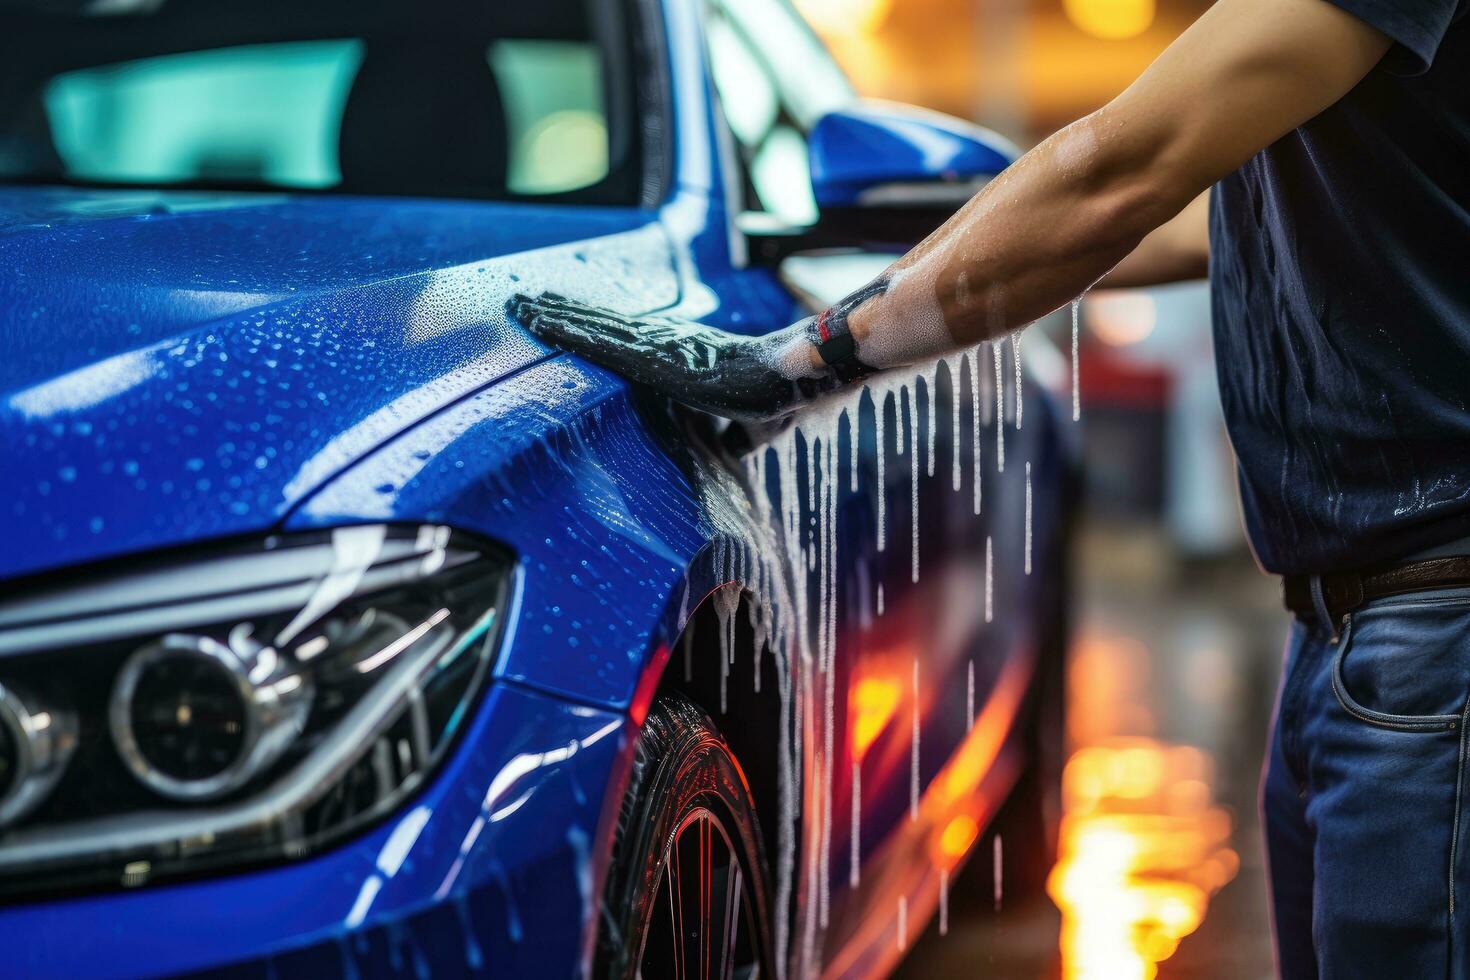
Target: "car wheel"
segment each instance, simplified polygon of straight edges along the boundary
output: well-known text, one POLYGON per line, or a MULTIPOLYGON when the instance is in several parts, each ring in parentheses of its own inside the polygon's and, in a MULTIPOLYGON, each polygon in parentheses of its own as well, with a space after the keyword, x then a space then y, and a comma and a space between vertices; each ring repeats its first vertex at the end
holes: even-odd
POLYGON ((679 977, 705 977, 744 980, 773 975, 766 866, 753 804, 740 766, 706 714, 686 698, 674 694, 657 699, 640 734, 627 791, 622 804, 604 903, 596 973, 597 977, 654 980, 679 977))

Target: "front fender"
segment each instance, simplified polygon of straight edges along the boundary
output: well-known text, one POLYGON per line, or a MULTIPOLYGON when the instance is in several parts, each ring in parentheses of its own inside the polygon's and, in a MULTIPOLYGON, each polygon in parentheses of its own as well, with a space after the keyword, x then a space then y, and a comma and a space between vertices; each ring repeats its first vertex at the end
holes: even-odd
POLYGON ((734 528, 723 526, 715 495, 744 492, 728 471, 689 441, 661 399, 635 405, 634 389, 612 374, 566 357, 553 358, 458 403, 382 447, 338 477, 288 518, 287 529, 315 528, 367 521, 422 520, 452 525, 504 542, 520 557, 521 592, 511 619, 497 675, 557 695, 616 710, 628 709, 658 647, 675 639, 689 613, 716 587, 735 576, 734 528))

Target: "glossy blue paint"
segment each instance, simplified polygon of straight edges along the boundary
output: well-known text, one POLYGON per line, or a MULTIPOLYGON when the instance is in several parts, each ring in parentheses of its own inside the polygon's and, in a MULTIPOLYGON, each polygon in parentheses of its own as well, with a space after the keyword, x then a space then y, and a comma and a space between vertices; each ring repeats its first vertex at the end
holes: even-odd
POLYGON ((0 942, 7 951, 7 974, 38 977, 132 977, 237 967, 247 976, 360 976, 394 972, 412 976, 422 964, 436 976, 575 976, 582 952, 577 941, 594 909, 592 885, 600 873, 596 855, 608 794, 618 787, 629 722, 621 715, 560 702, 507 684, 492 685, 472 725, 440 774, 403 812, 362 837, 306 861, 211 879, 0 910, 0 942))
POLYGON ((547 355, 544 347, 506 318, 504 302, 517 289, 535 290, 580 279, 598 285, 589 295, 632 314, 669 306, 679 297, 669 241, 648 211, 408 201, 143 194, 34 189, 0 193, 0 215, 23 216, 0 234, 0 264, 12 272, 0 281, 0 449, 6 461, 7 498, 0 507, 0 575, 18 575, 118 554, 267 529, 308 494, 361 455, 448 404, 547 355))
POLYGON ((701 499, 694 467, 707 467, 683 444, 674 417, 656 400, 635 404, 628 386, 613 375, 565 356, 542 362, 444 411, 371 455, 305 503, 286 523, 292 529, 327 527, 365 519, 395 521, 412 514, 471 530, 509 544, 519 556, 523 583, 515 632, 497 669, 498 675, 575 699, 614 708, 626 708, 650 651, 676 628, 679 610, 691 610, 717 582, 705 558, 718 535, 701 499))
MULTIPOLYGON (((0 191, 0 399, 0 579, 83 566, 91 560, 235 535, 390 520, 442 522, 509 544, 519 557, 519 586, 493 683, 460 744, 426 790, 372 832, 297 863, 175 884, 0 909, 0 940, 28 973, 47 977, 237 969, 242 974, 576 976, 610 849, 607 824, 623 789, 633 727, 626 708, 685 614, 725 579, 713 558, 725 538, 713 511, 733 476, 695 439, 691 420, 611 374, 543 348, 502 312, 509 293, 551 287, 631 314, 665 310, 753 333, 790 321, 801 311, 771 270, 746 267, 729 220, 724 169, 694 0, 663 0, 674 101, 667 123, 676 158, 667 200, 655 210, 315 197, 22 189, 0 191)), ((874 549, 876 453, 871 422, 861 449, 864 490, 843 497, 843 587, 855 595, 884 580, 890 609, 878 630, 864 627, 854 601, 838 621, 841 670, 909 648, 926 650, 922 774, 927 786, 965 736, 963 664, 975 660, 982 699, 1006 664, 1035 655, 1037 612, 1058 571, 1049 564, 1063 461, 1046 393, 1028 386, 1025 432, 1005 432, 1010 458, 1033 462, 1038 556, 1033 576, 1020 575, 1023 489, 1018 468, 984 474, 985 521, 948 488, 947 457, 923 483, 925 578, 908 581, 908 460, 889 456, 889 551, 874 549), (945 602, 955 594, 979 596, 976 559, 987 533, 995 537, 997 622, 982 629, 977 606, 945 602), (945 644, 927 643, 943 621, 945 644)), ((895 724, 875 746, 864 773, 863 880, 889 883, 883 894, 847 889, 847 825, 834 826, 832 957, 883 968, 894 936, 863 929, 891 914, 896 892, 908 893, 914 931, 934 890, 924 850, 932 825, 908 820, 907 769, 880 766, 882 752, 907 764, 908 728, 895 724)), ((970 178, 1005 166, 1007 150, 976 131, 912 111, 866 105, 822 121, 812 139, 822 204, 848 204, 875 182, 970 178)), ((850 786, 839 777, 833 811, 844 814, 850 786)), ((997 787, 1014 774, 996 766, 997 787)))
POLYGON ((815 196, 819 206, 857 206, 864 191, 884 184, 964 183, 998 174, 1020 154, 1017 148, 998 134, 969 122, 925 110, 885 102, 867 101, 824 115, 810 133, 810 159, 815 196))

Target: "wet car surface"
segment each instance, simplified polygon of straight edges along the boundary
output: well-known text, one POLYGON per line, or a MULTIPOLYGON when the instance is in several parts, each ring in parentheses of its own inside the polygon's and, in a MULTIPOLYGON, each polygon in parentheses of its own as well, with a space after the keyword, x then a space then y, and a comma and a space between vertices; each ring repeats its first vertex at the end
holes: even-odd
MULTIPOLYGON (((504 312, 511 294, 551 288, 629 315, 668 312, 750 332, 784 324, 849 287, 850 267, 815 262, 798 286, 779 260, 804 231, 771 200, 766 168, 792 140, 812 142, 815 206, 852 222, 864 187, 989 176, 1005 157, 965 129, 933 129, 857 103, 830 68, 795 80, 781 74, 790 53, 824 57, 786 7, 666 1, 510 15, 459 25, 450 14, 358 13, 331 3, 287 29, 257 11, 247 31, 190 11, 63 29, 34 14, 8 36, 77 43, 34 61, 45 91, 112 63, 360 36, 360 46, 309 49, 346 73, 344 120, 381 76, 476 30, 536 44, 598 44, 606 61, 607 171, 586 187, 534 193, 505 186, 394 187, 365 163, 405 140, 358 149, 343 135, 340 183, 305 192, 254 178, 150 180, 128 173, 18 173, 0 199, 0 443, 6 498, 0 506, 0 684, 16 728, 14 779, 0 837, 0 936, 27 974, 614 975, 698 956, 790 975, 882 975, 946 902, 948 881, 1018 786, 1046 790, 1050 661, 1061 648, 1068 472, 1066 369, 1045 345, 1002 341, 875 384, 738 453, 729 430, 538 343, 504 312), (656 727, 702 725, 739 778, 688 799, 642 782, 656 727), (626 880, 638 901, 708 883, 719 869, 729 906, 670 936, 652 913, 627 925, 642 938, 631 950, 608 890, 626 880), (745 70, 772 90, 770 119, 728 118, 713 95, 745 70), (685 832, 724 835, 727 867, 685 869, 673 862, 685 832), (625 817, 631 800, 674 828, 670 841, 636 841, 625 817), (423 49, 390 34, 402 19, 426 30, 423 49), (641 885, 629 869, 647 857, 658 875, 641 885), (704 937, 738 919, 724 948, 704 937)), ((1022 834, 1046 842, 1040 808, 1020 815, 1022 834)), ((65 114, 47 101, 63 158, 65 114)))

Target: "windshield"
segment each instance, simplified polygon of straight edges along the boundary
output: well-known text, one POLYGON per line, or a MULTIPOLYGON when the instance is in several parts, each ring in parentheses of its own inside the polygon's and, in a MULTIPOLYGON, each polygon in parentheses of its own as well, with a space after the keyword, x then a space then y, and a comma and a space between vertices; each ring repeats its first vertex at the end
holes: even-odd
POLYGON ((533 4, 449 0, 179 0, 89 5, 125 11, 101 17, 16 8, 0 2, 0 181, 193 188, 289 189, 372 194, 587 200, 598 203, 636 203, 641 184, 630 107, 634 104, 621 5, 603 0, 537 0, 533 4))

